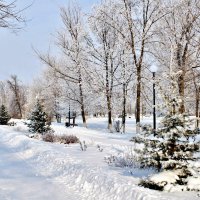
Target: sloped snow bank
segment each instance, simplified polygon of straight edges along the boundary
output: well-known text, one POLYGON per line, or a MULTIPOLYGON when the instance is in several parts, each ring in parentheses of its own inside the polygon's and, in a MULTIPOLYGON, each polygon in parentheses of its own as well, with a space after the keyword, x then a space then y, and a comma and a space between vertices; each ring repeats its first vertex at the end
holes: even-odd
MULTIPOLYGON (((64 145, 52 144, 47 143, 36 140, 31 139, 17 132, 13 132, 0 128, 0 138, 2 142, 11 148, 22 158, 37 171, 37 173, 50 179, 54 181, 59 182, 67 186, 65 188, 71 188, 77 191, 81 194, 83 200, 123 200, 131 200, 129 199, 138 200, 158 199, 160 200, 169 199, 162 197, 161 193, 152 191, 136 186, 137 181, 133 178, 121 176, 118 171, 112 170, 105 164, 105 166, 95 166, 93 162, 92 164, 83 162, 83 160, 79 160, 76 158, 76 154, 82 154, 83 157, 89 156, 90 152, 80 152, 79 146, 75 145, 66 147, 64 145)), ((92 148, 91 151, 95 151, 92 148)))
POLYGON ((150 176, 146 181, 142 181, 141 184, 142 185, 150 187, 149 188, 154 187, 155 189, 162 190, 170 192, 185 191, 200 191, 200 174, 195 171, 195 170, 188 168, 190 175, 187 177, 186 178, 182 169, 173 170, 169 171, 164 171, 150 176))

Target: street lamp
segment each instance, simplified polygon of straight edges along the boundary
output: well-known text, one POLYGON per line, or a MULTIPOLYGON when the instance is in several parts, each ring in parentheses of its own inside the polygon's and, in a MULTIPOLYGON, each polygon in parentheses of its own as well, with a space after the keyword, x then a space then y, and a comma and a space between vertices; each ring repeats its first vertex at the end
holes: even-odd
POLYGON ((70 122, 71 124, 70 120, 71 116, 69 115, 71 115, 70 111, 71 113, 70 100, 69 98, 69 109, 68 116, 69 120, 68 118, 69 122, 68 121, 69 124, 69 128, 70 126, 70 122))
POLYGON ((150 69, 151 73, 152 71, 153 77, 153 129, 155 135, 156 129, 156 104, 155 89, 155 75, 157 71, 157 66, 156 65, 152 65, 150 69))

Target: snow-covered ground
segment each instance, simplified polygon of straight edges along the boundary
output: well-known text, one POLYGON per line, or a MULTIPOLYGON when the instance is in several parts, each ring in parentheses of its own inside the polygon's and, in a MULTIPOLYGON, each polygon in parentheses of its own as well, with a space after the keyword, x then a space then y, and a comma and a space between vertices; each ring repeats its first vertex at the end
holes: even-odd
MULTIPOLYGON (((185 200, 189 198, 193 200, 200 199, 197 193, 193 192, 177 192, 171 193, 154 191, 137 186, 139 179, 154 172, 130 168, 124 168, 108 165, 105 161, 105 157, 113 156, 130 156, 135 145, 128 140, 133 136, 135 129, 134 119, 128 119, 127 124, 127 134, 123 134, 109 133, 106 128, 106 118, 92 118, 88 120, 88 129, 81 127, 69 128, 65 128, 63 124, 52 124, 56 134, 73 134, 80 138, 81 141, 85 141, 87 147, 86 151, 81 151, 79 144, 64 145, 64 144, 49 143, 27 137, 27 129, 21 121, 17 122, 17 126, 12 127, 0 126, 0 200, 41 200, 45 199, 52 200, 107 200, 154 200, 152 199, 163 200, 178 199, 185 200)), ((143 118, 144 123, 152 122, 152 118, 143 118)))

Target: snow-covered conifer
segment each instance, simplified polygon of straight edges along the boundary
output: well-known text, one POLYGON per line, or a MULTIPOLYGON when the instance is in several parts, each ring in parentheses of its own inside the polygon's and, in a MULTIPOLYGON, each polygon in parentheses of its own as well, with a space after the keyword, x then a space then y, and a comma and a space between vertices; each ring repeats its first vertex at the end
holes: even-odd
POLYGON ((144 149, 136 151, 142 155, 143 155, 141 159, 141 167, 155 167, 158 171, 167 170, 171 170, 178 169, 187 168, 188 161, 192 161, 198 159, 198 158, 194 156, 195 152, 199 151, 199 145, 195 138, 197 131, 191 129, 192 121, 186 116, 182 114, 177 114, 173 115, 169 114, 164 117, 161 123, 163 127, 159 127, 155 134, 152 128, 148 126, 143 126, 143 131, 141 135, 134 138, 135 143, 144 143, 144 149))
POLYGON ((8 122, 10 118, 10 116, 9 116, 5 106, 3 104, 0 108, 0 125, 7 125, 8 122))
MULTIPOLYGON (((148 125, 143 127, 143 131, 137 136, 132 139, 136 144, 140 144, 143 148, 137 149, 136 151, 139 155, 139 161, 141 168, 154 168, 160 173, 155 176, 163 175, 163 173, 173 173, 177 180, 173 182, 173 186, 169 181, 166 175, 165 179, 159 180, 154 181, 154 178, 150 177, 149 179, 142 182, 141 185, 154 189, 164 190, 170 186, 171 187, 178 185, 184 185, 183 190, 187 188, 187 179, 189 176, 193 176, 194 170, 192 166, 193 161, 200 159, 196 153, 199 152, 199 142, 197 137, 198 133, 197 129, 193 129, 194 121, 185 114, 178 112, 180 103, 179 98, 176 94, 176 88, 174 84, 173 86, 172 93, 168 100, 167 106, 170 107, 169 112, 162 120, 159 127, 155 132, 152 127, 148 125), (165 184, 163 186, 163 181, 164 180, 165 184)), ((173 80, 173 84, 175 83, 173 80)))
POLYGON ((49 125, 47 123, 47 115, 43 110, 42 106, 39 101, 38 99, 35 107, 31 114, 30 118, 29 116, 29 120, 30 122, 26 125, 29 127, 29 131, 33 133, 38 133, 43 134, 49 131, 50 129, 49 125))

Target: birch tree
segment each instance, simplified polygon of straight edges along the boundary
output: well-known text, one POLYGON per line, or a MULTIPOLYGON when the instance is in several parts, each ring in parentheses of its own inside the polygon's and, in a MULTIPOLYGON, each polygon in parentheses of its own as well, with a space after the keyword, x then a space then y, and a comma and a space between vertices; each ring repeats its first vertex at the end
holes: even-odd
POLYGON ((7 93, 7 90, 6 83, 2 81, 0 81, 0 105, 7 105, 8 101, 7 103, 8 99, 8 97, 6 93, 7 93))
POLYGON ((154 25, 167 13, 163 13, 163 8, 161 2, 158 0, 155 1, 151 0, 134 1, 130 0, 123 0, 113 1, 109 0, 106 9, 102 10, 102 13, 106 13, 107 16, 110 20, 109 25, 116 29, 122 40, 124 40, 129 47, 131 51, 132 55, 133 64, 136 70, 136 107, 135 112, 136 122, 139 126, 140 122, 141 108, 141 89, 142 73, 144 66, 144 58, 145 54, 148 50, 148 43, 152 42, 153 37, 156 33, 154 29, 154 25), (108 8, 111 4, 115 5, 113 11, 118 17, 117 18, 113 18, 110 13, 110 9, 108 8))
POLYGON ((90 56, 89 60, 93 65, 92 72, 93 76, 92 78, 94 83, 92 85, 97 87, 99 92, 100 91, 105 95, 107 107, 108 121, 108 128, 112 133, 112 113, 113 109, 112 104, 113 92, 116 82, 115 76, 118 70, 121 61, 117 59, 119 55, 118 46, 118 37, 116 33, 116 30, 109 26, 107 22, 108 19, 106 15, 98 11, 105 5, 101 5, 100 8, 96 7, 93 11, 89 18, 90 27, 94 37, 87 38, 87 43, 89 47, 89 56, 90 56), (93 40, 90 38, 95 38, 93 40))
POLYGON ((179 109, 179 113, 184 113, 186 110, 185 106, 186 92, 187 85, 192 81, 192 68, 196 63, 195 59, 195 55, 198 49, 199 44, 198 40, 199 36, 199 21, 200 17, 199 6, 199 1, 193 0, 187 0, 185 1, 165 1, 166 7, 169 14, 162 19, 160 25, 160 35, 159 35, 161 39, 160 43, 160 47, 157 46, 157 56, 160 54, 160 58, 158 59, 162 66, 169 66, 168 74, 180 74, 177 78, 179 91, 179 95, 181 100, 179 109), (158 51, 163 52, 158 54, 158 51))

